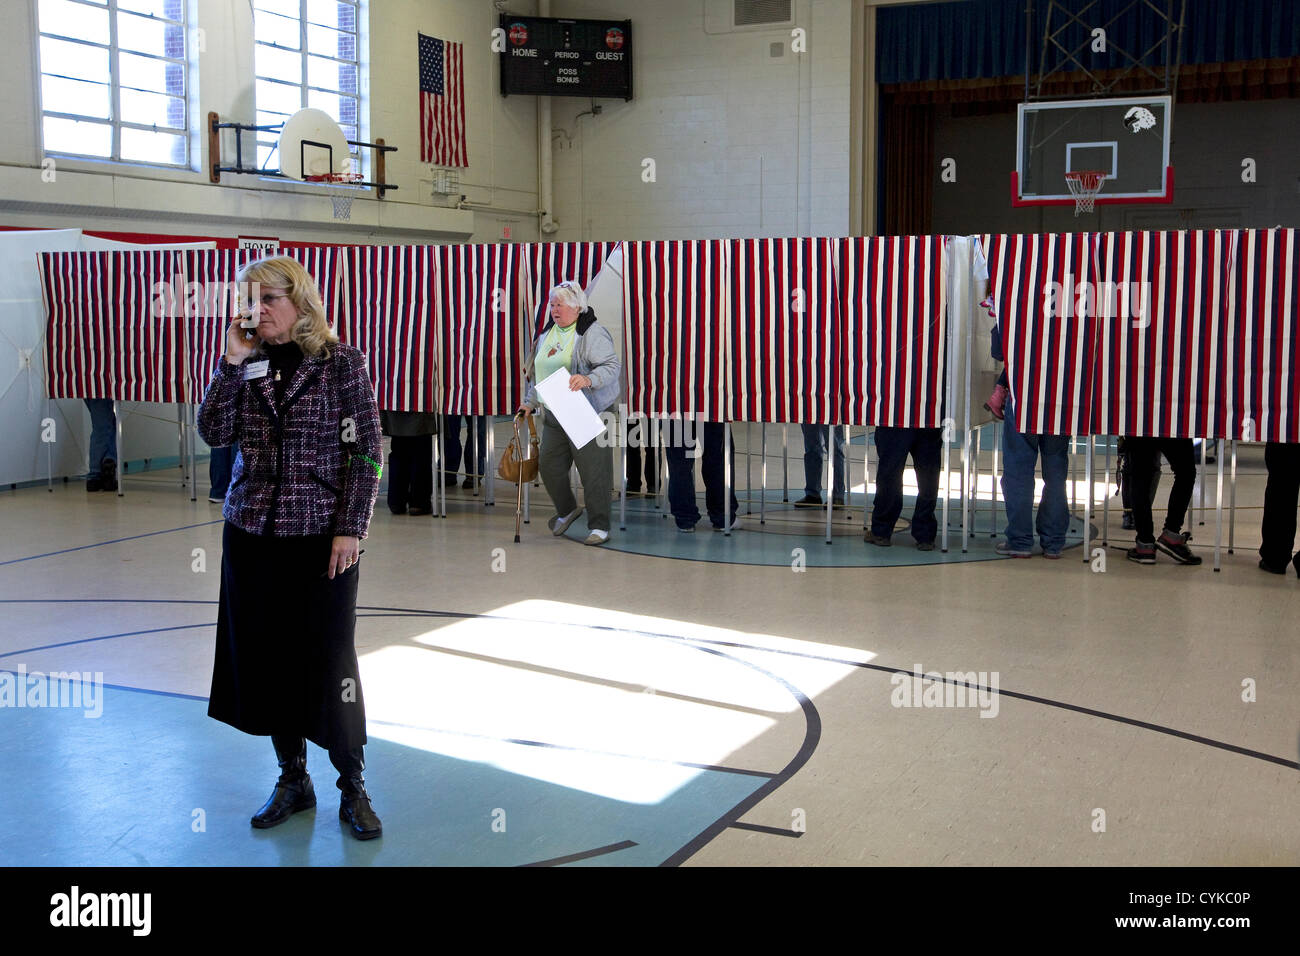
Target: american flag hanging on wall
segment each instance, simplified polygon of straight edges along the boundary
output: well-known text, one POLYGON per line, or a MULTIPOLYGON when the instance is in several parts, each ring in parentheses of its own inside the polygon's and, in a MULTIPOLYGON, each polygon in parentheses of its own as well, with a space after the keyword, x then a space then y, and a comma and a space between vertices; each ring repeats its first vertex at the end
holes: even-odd
POLYGON ((451 167, 468 167, 465 125, 464 88, 464 60, 463 45, 419 34, 420 162, 451 167))
POLYGON ((721 240, 632 241, 624 244, 624 313, 629 415, 659 418, 702 417, 707 421, 724 422, 727 345, 729 242, 721 240))
POLYGON ((946 308, 945 239, 941 236, 919 237, 858 237, 841 240, 839 287, 840 303, 841 354, 843 367, 838 424, 904 427, 938 427, 942 424, 946 351, 946 308))
POLYGON ((1225 392, 1220 415, 1222 428, 1216 436, 1249 441, 1300 442, 1300 288, 1300 256, 1296 247, 1297 229, 1240 230, 1229 234, 1235 249, 1223 257, 1227 267, 1230 336, 1226 342, 1222 362, 1225 392))
POLYGON ((1024 434, 1090 435, 1093 380, 1096 360, 1095 321, 1080 313, 1079 284, 1096 284, 1096 234, 997 235, 981 237, 988 259, 990 288, 1000 325, 1017 428, 1024 434))
POLYGON ((519 246, 515 244, 463 245, 433 247, 437 258, 436 319, 439 326, 443 412, 450 414, 489 415, 513 415, 523 398, 523 362, 532 341, 525 328, 519 246))
POLYGON ((1229 233, 1210 231, 1174 232, 1112 232, 1097 236, 1097 285, 1085 293, 1084 306, 1096 316, 1097 358, 1091 429, 1096 433, 1146 437, 1203 437, 1221 434, 1214 410, 1220 405, 1222 354, 1231 337, 1225 317, 1224 282, 1229 233))
POLYGON ((162 250, 38 253, 47 317, 45 366, 48 395, 52 398, 104 398, 129 401, 171 403, 180 400, 181 304, 176 297, 184 292, 178 252, 162 250))
POLYGON ((338 332, 342 340, 364 352, 380 410, 427 412, 438 411, 436 360, 437 353, 434 246, 355 246, 340 250, 346 307, 338 332))
POLYGON ((837 424, 839 379, 838 326, 839 312, 835 281, 835 239, 822 238, 733 240, 731 256, 731 375, 728 416, 733 421, 782 423, 837 424))

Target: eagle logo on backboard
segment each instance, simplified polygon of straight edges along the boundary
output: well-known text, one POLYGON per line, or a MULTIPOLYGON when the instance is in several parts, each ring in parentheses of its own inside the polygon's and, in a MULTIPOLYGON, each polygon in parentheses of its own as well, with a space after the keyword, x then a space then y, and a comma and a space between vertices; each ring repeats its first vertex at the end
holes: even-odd
POLYGON ((1128 129, 1135 134, 1143 130, 1154 128, 1156 124, 1156 118, 1150 110, 1144 107, 1132 107, 1125 115, 1123 122, 1128 129))

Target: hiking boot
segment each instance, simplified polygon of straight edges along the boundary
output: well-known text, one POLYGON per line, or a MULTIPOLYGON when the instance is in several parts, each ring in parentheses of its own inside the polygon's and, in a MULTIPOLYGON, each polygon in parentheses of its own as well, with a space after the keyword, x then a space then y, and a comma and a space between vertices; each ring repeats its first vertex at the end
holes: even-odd
POLYGON ((1128 549, 1127 554, 1128 560, 1145 565, 1154 565, 1156 562, 1156 548, 1154 542, 1145 542, 1137 541, 1134 548, 1128 549))
POLYGON ((1177 563, 1185 565, 1198 565, 1202 564, 1202 558, 1194 554, 1188 549, 1186 544, 1191 538, 1190 533, 1178 533, 1165 529, 1156 541, 1155 546, 1173 558, 1177 563))

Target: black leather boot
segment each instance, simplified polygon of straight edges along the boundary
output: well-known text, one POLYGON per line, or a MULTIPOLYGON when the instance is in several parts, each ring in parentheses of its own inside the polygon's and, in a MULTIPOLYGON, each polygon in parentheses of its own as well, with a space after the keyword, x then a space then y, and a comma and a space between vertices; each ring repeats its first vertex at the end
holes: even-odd
POLYGON ((312 782, 306 771, 306 743, 304 739, 273 736, 272 742, 275 749, 281 773, 271 797, 251 819, 251 826, 261 829, 277 826, 295 813, 316 807, 316 798, 312 782))
POLYGON ((372 806, 370 798, 365 789, 364 782, 359 773, 340 781, 341 801, 339 814, 340 820, 347 824, 352 835, 359 840, 369 840, 382 836, 382 825, 372 806))

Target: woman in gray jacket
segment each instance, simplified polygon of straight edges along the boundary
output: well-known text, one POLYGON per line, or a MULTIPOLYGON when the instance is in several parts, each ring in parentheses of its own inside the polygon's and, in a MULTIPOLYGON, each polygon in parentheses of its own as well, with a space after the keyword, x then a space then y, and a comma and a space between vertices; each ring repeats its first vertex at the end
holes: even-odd
MULTIPOLYGON (((577 282, 565 281, 551 289, 549 300, 550 320, 536 340, 525 367, 528 384, 523 405, 532 411, 545 406, 533 387, 562 367, 570 371, 569 387, 573 391, 582 390, 598 415, 608 411, 612 416, 620 387, 621 366, 610 333, 596 322, 596 316, 588 306, 585 293, 577 282)), ((584 543, 588 545, 602 545, 609 539, 612 456, 607 443, 596 439, 577 449, 548 409, 545 414, 539 468, 542 481, 558 512, 547 524, 555 535, 562 535, 583 511, 576 501, 569 477, 571 465, 576 464, 583 486, 590 533, 584 543)))

